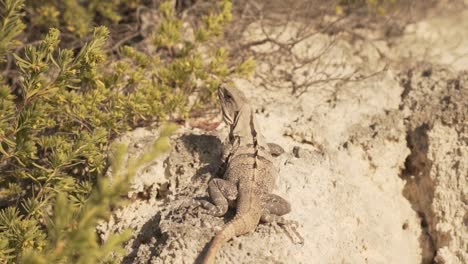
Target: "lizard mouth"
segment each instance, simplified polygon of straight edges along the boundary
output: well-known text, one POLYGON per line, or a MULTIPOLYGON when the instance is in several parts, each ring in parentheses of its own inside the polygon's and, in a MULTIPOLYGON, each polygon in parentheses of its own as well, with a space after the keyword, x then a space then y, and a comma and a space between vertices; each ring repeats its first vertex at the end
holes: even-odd
POLYGON ((232 119, 230 117, 226 112, 224 109, 225 108, 222 108, 223 118, 226 123, 230 125, 233 123, 232 119))
POLYGON ((220 102, 223 118, 226 123, 230 125, 234 122, 233 121, 228 112, 226 108, 226 104, 225 95, 222 87, 220 87, 217 92, 218 94, 218 98, 220 102))

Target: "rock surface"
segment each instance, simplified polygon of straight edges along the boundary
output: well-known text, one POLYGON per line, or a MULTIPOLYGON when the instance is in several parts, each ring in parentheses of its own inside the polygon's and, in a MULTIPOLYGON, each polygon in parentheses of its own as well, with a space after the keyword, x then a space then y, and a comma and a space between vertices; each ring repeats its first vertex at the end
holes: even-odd
POLYGON ((405 170, 401 177, 407 180, 404 193, 422 219, 424 230, 423 234, 430 242, 424 256, 428 261, 434 257, 431 253, 436 253, 435 259, 436 263, 468 263, 468 255, 467 251, 468 241, 468 127, 467 119, 468 103, 468 76, 466 72, 456 74, 440 68, 428 65, 423 65, 402 75, 402 82, 405 88, 402 105, 402 110, 405 114, 405 122, 408 129, 408 145, 411 150, 411 155, 407 158, 405 170))
MULTIPOLYGON (((236 79, 235 84, 246 93, 256 107, 260 125, 267 141, 281 145, 287 152, 274 159, 279 170, 276 192, 291 202, 293 211, 286 217, 301 223, 297 230, 304 240, 304 244, 298 243, 298 235, 290 229, 272 225, 260 225, 254 233, 239 237, 227 243, 218 256, 219 263, 432 263, 467 263, 468 233, 468 133, 468 72, 457 73, 435 64, 447 61, 439 58, 424 64, 411 64, 405 69, 395 67, 355 82, 329 82, 305 87, 300 96, 291 95, 291 89, 269 87, 260 76, 269 70, 269 61, 260 61, 256 77, 250 80, 236 79)), ((221 143, 227 132, 227 126, 221 125, 213 133, 185 126, 173 136, 171 152, 153 162, 136 178, 129 205, 116 211, 112 218, 100 228, 104 240, 107 233, 129 228, 135 229, 135 236, 126 246, 128 252, 122 263, 194 263, 201 255, 207 243, 221 226, 234 215, 231 211, 224 219, 205 215, 202 210, 190 206, 192 199, 202 199, 207 197, 206 189, 208 180, 214 176, 220 164, 221 143)), ((333 68, 333 63, 328 64, 326 70, 331 72, 345 69, 349 72, 367 62, 366 70, 381 68, 383 58, 375 52, 375 46, 360 46, 342 39, 331 54, 347 59, 339 63, 341 68, 333 68)), ((423 30, 428 34, 445 34, 434 21, 452 19, 444 17, 409 25, 405 32, 423 30)), ((392 60, 407 58, 399 53, 408 42, 409 35, 403 35, 396 44, 382 43, 378 45, 395 56, 392 60)), ((326 35, 319 35, 306 41, 293 52, 302 54, 319 42, 330 43, 326 35)), ((157 137, 157 133, 140 132, 140 136, 129 136, 127 141, 136 146, 157 137)), ((435 49, 450 52, 445 42, 436 42, 435 49)), ((292 75, 300 84, 302 76, 296 72, 292 75)), ((282 68, 288 69, 290 61, 283 61, 282 68)), ((462 64, 454 64, 454 69, 464 69, 462 64)), ((459 13, 467 21, 468 13, 459 13)), ((413 60, 423 60, 417 53, 413 60)), ((451 31, 463 30, 463 25, 451 31)), ((314 73, 314 67, 307 72, 314 73)))

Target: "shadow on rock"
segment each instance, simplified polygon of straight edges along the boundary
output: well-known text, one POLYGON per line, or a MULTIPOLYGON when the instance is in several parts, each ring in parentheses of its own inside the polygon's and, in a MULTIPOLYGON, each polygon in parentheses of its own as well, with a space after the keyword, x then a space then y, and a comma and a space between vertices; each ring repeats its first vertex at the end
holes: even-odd
POLYGON ((123 264, 128 264, 135 263, 135 261, 138 256, 139 251, 142 246, 147 245, 148 251, 145 255, 153 256, 157 255, 159 249, 159 245, 165 244, 168 238, 167 234, 163 234, 159 226, 161 221, 161 215, 159 212, 143 225, 140 231, 136 237, 133 241, 131 248, 132 248, 132 252, 127 255, 122 261, 123 264))
POLYGON ((221 165, 222 144, 219 138, 215 136, 211 135, 203 135, 189 134, 181 137, 180 139, 183 144, 186 151, 191 154, 193 162, 189 164, 192 168, 196 166, 194 164, 198 163, 201 167, 196 168, 196 172, 192 175, 191 179, 196 180, 208 174, 215 175, 221 165))

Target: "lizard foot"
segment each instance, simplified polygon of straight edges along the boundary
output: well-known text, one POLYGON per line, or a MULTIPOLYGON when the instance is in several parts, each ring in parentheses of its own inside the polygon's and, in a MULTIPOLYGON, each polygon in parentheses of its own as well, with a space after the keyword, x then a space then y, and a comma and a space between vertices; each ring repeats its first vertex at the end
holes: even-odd
POLYGON ((201 204, 203 208, 204 208, 206 213, 211 215, 219 217, 225 215, 225 214, 227 210, 227 205, 226 208, 223 206, 217 206, 207 201, 201 201, 201 204))
POLYGON ((289 225, 294 224, 292 225, 297 225, 297 222, 292 220, 288 220, 283 217, 279 215, 274 214, 268 211, 264 211, 261 217, 261 221, 267 223, 276 223, 282 225, 289 225))
POLYGON ((218 207, 210 202, 205 200, 193 200, 192 202, 192 206, 193 208, 197 208, 201 207, 203 213, 215 216, 223 216, 227 210, 221 207, 218 207))
POLYGON ((304 239, 297 230, 298 223, 296 221, 292 221, 290 222, 295 224, 290 224, 282 225, 282 227, 287 235, 291 240, 294 244, 304 244, 304 239))
POLYGON ((281 216, 273 214, 268 211, 264 211, 261 217, 261 221, 275 225, 278 224, 282 227, 286 234, 292 241, 293 243, 298 244, 303 244, 304 240, 297 230, 298 225, 300 224, 296 221, 292 220, 288 220, 281 216))

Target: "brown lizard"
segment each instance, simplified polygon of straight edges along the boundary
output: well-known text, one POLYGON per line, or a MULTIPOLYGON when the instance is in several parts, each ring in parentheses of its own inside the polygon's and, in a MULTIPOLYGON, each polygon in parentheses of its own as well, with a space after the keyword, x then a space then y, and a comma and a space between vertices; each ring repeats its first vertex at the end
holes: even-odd
POLYGON ((210 214, 217 216, 224 216, 229 206, 236 207, 236 216, 224 226, 222 230, 214 237, 203 260, 204 264, 214 263, 217 253, 224 243, 237 236, 254 231, 260 221, 284 224, 290 223, 280 216, 290 212, 290 204, 279 196, 271 193, 273 188, 277 172, 273 164, 269 149, 271 145, 265 143, 265 140, 259 130, 254 113, 249 102, 243 93, 233 86, 223 86, 218 89, 218 97, 220 101, 224 120, 230 127, 230 133, 224 144, 223 157, 225 161, 225 170, 223 178, 214 178, 209 183, 208 191, 213 203, 206 201, 202 202, 203 207, 207 209, 210 214))

